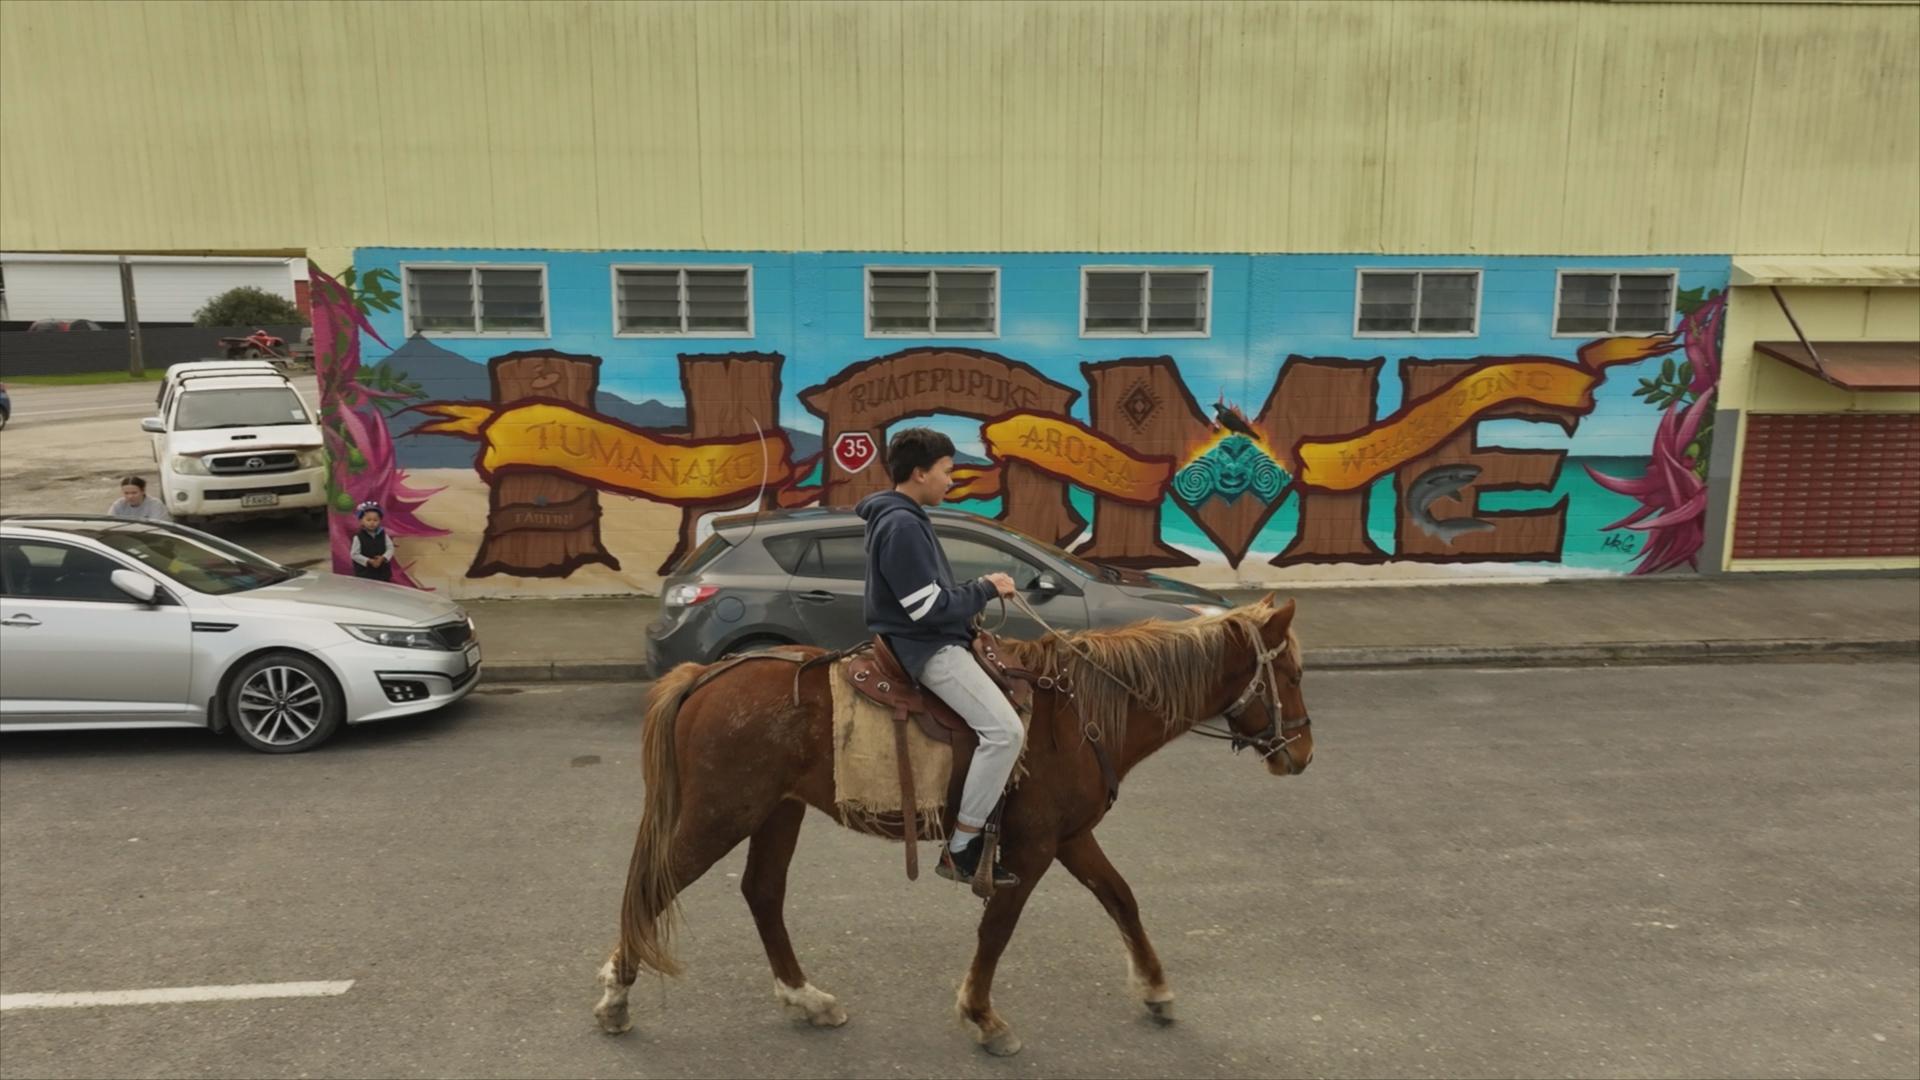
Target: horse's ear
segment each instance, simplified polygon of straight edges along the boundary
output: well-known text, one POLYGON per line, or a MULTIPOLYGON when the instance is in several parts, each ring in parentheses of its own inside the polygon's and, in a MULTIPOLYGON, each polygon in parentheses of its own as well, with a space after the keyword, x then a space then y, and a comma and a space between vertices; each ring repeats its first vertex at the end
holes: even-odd
POLYGON ((1283 603, 1275 602, 1275 594, 1270 593, 1262 602, 1274 612, 1267 618, 1268 625, 1276 627, 1284 632, 1290 626, 1296 612, 1296 602, 1294 598, 1290 598, 1283 603))

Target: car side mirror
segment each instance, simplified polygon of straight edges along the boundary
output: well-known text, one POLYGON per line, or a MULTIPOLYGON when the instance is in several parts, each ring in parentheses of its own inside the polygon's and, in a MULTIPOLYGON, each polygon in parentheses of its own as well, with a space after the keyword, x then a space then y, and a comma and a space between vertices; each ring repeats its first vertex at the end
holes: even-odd
POLYGON ((1031 587, 1032 591, 1048 595, 1058 593, 1062 587, 1060 582, 1056 576, 1049 572, 1043 572, 1036 578, 1031 587))
POLYGON ((110 580, 114 587, 145 606, 157 606, 158 588, 156 583, 143 575, 124 569, 117 569, 111 573, 110 580))
POLYGON ((166 434, 163 419, 159 417, 149 417, 141 420, 141 429, 144 433, 155 434, 166 434))

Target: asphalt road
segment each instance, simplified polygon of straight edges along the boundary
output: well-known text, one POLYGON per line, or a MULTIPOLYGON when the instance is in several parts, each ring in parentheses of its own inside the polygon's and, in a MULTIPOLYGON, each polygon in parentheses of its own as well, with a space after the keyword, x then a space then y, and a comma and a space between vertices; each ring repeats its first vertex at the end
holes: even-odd
MULTIPOLYGON (((153 414, 157 383, 70 387, 10 387, 14 417, 0 433, 0 514, 35 513, 103 513, 118 495, 118 479, 129 474, 143 475, 157 491, 157 468, 148 436, 140 431, 139 419, 153 414)), ((294 513, 219 520, 209 523, 210 530, 276 560, 299 565, 314 565, 327 556, 326 528, 294 513)), ((299 384, 310 405, 317 405, 317 385, 310 380, 299 384)))
POLYGON ((949 1019, 978 904, 937 877, 906 883, 897 850, 811 817, 791 880, 788 921, 809 976, 849 1008, 847 1028, 817 1031, 783 1017, 737 885, 745 853, 734 852, 688 892, 683 981, 635 988, 636 1031, 618 1040, 597 1033, 590 1015, 639 808, 636 686, 490 687, 453 712, 351 733, 321 752, 287 759, 255 756, 201 733, 15 736, 0 740, 0 994, 353 979, 344 995, 321 998, 0 1012, 0 1075, 13 1076, 1913 1076, 1920 1072, 1920 674, 1907 662, 1512 671, 1457 670, 1310 675, 1317 755, 1308 775, 1282 781, 1209 741, 1182 740, 1132 776, 1100 836, 1136 892, 1178 998, 1179 1023, 1158 1029, 1128 992, 1119 940, 1091 896, 1057 870, 1040 885, 996 982, 996 1004, 1027 1043, 1019 1058, 986 1058, 949 1019))
POLYGON ((144 382, 71 386, 45 386, 11 385, 9 391, 14 407, 14 414, 9 426, 31 427, 124 416, 141 417, 153 415, 158 382, 144 382))

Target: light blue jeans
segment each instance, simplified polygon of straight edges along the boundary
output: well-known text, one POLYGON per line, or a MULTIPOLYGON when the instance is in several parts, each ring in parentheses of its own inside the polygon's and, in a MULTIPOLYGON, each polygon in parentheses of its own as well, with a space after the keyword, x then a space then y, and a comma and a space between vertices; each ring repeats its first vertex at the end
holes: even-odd
POLYGON ((939 650, 927 662, 918 680, 924 689, 938 696, 973 728, 979 739, 965 782, 957 818, 960 824, 976 829, 982 828, 1008 782, 1020 754, 1025 732, 1016 710, 967 648, 952 644, 939 650))

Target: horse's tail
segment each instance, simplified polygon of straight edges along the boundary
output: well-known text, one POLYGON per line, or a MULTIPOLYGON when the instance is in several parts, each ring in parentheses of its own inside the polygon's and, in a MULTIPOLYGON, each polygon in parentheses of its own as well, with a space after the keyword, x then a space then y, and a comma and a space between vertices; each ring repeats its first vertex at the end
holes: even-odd
POLYGON ((696 679, 706 670, 703 665, 688 663, 679 665, 654 684, 647 707, 643 737, 644 810, 630 864, 621 912, 618 967, 625 983, 640 967, 668 976, 680 974, 680 967, 669 951, 668 941, 677 911, 678 884, 673 875, 673 839, 680 812, 680 782, 676 754, 675 723, 682 698, 696 679))

